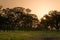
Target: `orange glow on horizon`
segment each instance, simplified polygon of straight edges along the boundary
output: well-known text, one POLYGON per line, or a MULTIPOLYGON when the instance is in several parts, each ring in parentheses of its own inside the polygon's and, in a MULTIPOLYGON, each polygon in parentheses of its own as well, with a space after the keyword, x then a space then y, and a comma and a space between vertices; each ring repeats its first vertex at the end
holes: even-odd
POLYGON ((6 0, 8 1, 4 0, 0 0, 0 5, 3 5, 4 8, 10 7, 8 8, 17 7, 21 7, 28 8, 32 9, 32 12, 30 13, 36 14, 38 17, 39 20, 42 16, 43 18, 43 15, 47 14, 50 10, 56 10, 60 11, 60 0, 6 0))

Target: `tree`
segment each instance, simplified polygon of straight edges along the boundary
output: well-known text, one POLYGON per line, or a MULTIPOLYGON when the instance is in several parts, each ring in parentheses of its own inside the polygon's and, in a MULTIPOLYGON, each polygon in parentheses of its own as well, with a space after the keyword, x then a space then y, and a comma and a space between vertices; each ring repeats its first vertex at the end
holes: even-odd
POLYGON ((60 12, 56 11, 51 11, 53 12, 48 14, 52 16, 52 21, 54 21, 54 25, 57 30, 59 30, 59 24, 60 26, 59 22, 60 24, 60 12))
POLYGON ((60 21, 60 12, 56 11, 51 11, 47 14, 49 15, 44 15, 42 19, 41 18, 41 23, 44 24, 45 27, 45 24, 48 29, 50 27, 52 31, 54 27, 55 28, 57 29, 55 30, 59 30, 59 27, 60 23, 59 25, 60 21))
POLYGON ((38 26, 38 23, 39 21, 36 15, 34 14, 30 14, 31 10, 30 9, 26 9, 22 7, 16 7, 12 8, 6 8, 1 10, 0 13, 0 27, 1 25, 0 30, 5 30, 3 31, 8 30, 6 31, 11 30, 29 30, 33 29, 32 26, 34 23, 35 30, 37 27, 35 27, 37 25, 38 26), (26 12, 27 13, 24 12, 25 10, 26 12))
POLYGON ((44 29, 48 30, 48 26, 49 24, 48 19, 49 21, 48 16, 49 15, 44 15, 41 19, 40 25, 44 28, 43 31, 44 29))

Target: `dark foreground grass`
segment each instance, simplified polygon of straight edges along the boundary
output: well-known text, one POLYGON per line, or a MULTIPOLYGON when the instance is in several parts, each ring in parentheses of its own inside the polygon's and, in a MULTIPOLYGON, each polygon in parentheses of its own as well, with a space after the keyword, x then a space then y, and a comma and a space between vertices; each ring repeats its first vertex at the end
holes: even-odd
POLYGON ((60 38, 60 32, 55 31, 51 32, 53 31, 17 31, 15 32, 12 31, 8 32, 0 32, 0 40, 47 40, 48 38, 52 39, 50 38, 60 38), (44 39, 45 38, 47 39, 44 39))

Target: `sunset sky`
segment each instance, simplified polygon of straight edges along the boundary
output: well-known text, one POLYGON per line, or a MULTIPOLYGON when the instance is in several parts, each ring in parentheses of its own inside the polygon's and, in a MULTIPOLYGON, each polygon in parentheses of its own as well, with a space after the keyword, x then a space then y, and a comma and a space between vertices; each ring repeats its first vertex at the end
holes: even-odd
POLYGON ((0 5, 3 5, 4 8, 10 7, 8 8, 19 7, 29 8, 33 11, 31 13, 35 14, 39 17, 37 18, 41 18, 43 15, 48 13, 48 11, 52 10, 56 10, 60 11, 60 0, 0 0, 0 5))

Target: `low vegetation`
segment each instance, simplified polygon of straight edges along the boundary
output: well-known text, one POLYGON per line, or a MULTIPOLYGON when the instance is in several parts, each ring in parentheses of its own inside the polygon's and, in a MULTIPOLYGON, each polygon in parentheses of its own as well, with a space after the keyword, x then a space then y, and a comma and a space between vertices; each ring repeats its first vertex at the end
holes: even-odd
POLYGON ((41 40, 39 39, 43 40, 42 39, 44 40, 46 38, 51 37, 55 38, 60 37, 60 32, 52 31, 54 32, 50 31, 52 32, 46 31, 17 31, 13 32, 12 31, 8 32, 0 32, 0 40, 41 40))

